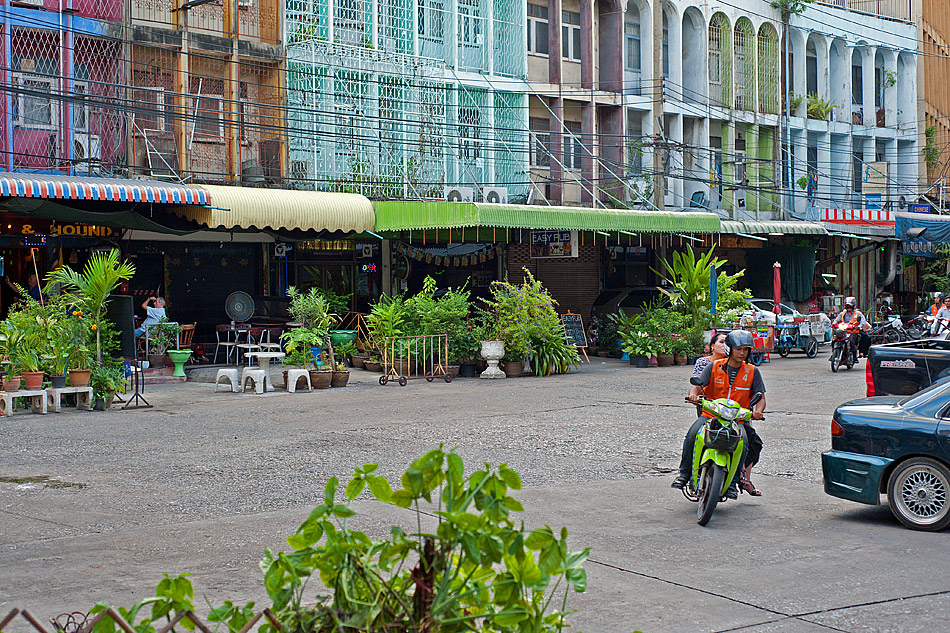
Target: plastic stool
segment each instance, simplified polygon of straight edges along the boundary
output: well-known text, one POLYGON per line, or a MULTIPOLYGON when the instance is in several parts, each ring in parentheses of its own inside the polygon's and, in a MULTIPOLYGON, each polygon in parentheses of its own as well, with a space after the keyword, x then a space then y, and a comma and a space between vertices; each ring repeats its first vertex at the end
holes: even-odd
POLYGON ((247 383, 248 379, 254 382, 254 392, 257 394, 263 394, 267 389, 268 376, 266 370, 247 367, 243 369, 241 376, 241 384, 242 390, 246 392, 247 383))
POLYGON ((217 370, 215 386, 215 392, 219 391, 218 387, 221 383, 222 378, 226 378, 230 381, 231 388, 232 393, 240 393, 240 388, 238 368, 222 368, 217 370))
POLYGON ((294 393, 296 392, 298 380, 302 378, 306 379, 306 387, 308 391, 312 391, 312 386, 310 381, 309 370, 305 369, 289 369, 287 372, 287 380, 286 389, 288 393, 294 393))

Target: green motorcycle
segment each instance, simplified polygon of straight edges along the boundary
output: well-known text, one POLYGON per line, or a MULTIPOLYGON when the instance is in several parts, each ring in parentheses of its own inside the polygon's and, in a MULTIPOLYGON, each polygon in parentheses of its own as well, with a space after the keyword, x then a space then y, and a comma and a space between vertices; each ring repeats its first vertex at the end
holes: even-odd
MULTIPOLYGON (((738 402, 725 398, 714 400, 702 399, 701 410, 712 414, 715 418, 708 418, 705 424, 697 435, 694 450, 692 477, 683 489, 684 495, 691 501, 698 502, 697 513, 698 523, 704 526, 708 523, 718 503, 726 500, 726 490, 733 479, 740 464, 743 446, 742 434, 738 425, 750 420, 753 412, 740 406, 738 402)), ((757 393, 751 398, 752 407, 761 399, 762 394, 757 393)))

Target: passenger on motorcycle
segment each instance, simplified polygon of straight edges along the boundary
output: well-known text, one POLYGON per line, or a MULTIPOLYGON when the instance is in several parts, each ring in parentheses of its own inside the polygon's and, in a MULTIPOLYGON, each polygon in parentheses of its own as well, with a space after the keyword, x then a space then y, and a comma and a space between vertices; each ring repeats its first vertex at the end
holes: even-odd
POLYGON ((936 314, 933 326, 933 333, 938 334, 950 328, 950 295, 944 298, 943 304, 936 314))
MULTIPOLYGON (((691 402, 700 403, 701 396, 708 399, 729 398, 737 402, 744 408, 751 408, 751 398, 754 393, 765 393, 765 386, 758 368, 746 362, 752 349, 753 339, 750 333, 740 330, 728 333, 725 343, 726 358, 713 361, 704 368, 700 377, 691 379, 692 386, 688 397, 691 402)), ((702 415, 689 429, 683 443, 679 473, 672 484, 673 488, 681 489, 688 483, 692 470, 692 457, 697 434, 704 425, 707 413, 702 415)), ((727 489, 726 496, 731 499, 738 498, 738 486, 741 473, 740 468, 727 489)), ((740 464, 746 463, 749 444, 747 432, 744 425, 740 425, 743 438, 743 452, 740 464)), ((755 420, 764 419, 765 398, 763 397, 755 406, 752 416, 755 420)))
POLYGON ((942 307, 943 303, 942 298, 942 292, 935 292, 933 297, 934 303, 930 307, 929 314, 932 316, 936 316, 936 315, 942 307))
POLYGON ((845 309, 833 319, 832 326, 835 327, 840 323, 846 323, 849 336, 850 347, 856 359, 858 352, 858 344, 862 330, 865 332, 870 329, 870 325, 862 313, 856 309, 856 301, 855 297, 847 297, 844 305, 845 309))

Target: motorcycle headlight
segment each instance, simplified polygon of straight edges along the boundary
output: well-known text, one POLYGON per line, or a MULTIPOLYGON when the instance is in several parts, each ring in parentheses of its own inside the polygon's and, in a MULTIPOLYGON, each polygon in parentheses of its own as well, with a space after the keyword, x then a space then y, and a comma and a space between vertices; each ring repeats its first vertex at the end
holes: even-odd
POLYGON ((718 413, 721 418, 730 422, 734 421, 738 417, 741 407, 735 401, 730 401, 726 406, 721 406, 718 413))

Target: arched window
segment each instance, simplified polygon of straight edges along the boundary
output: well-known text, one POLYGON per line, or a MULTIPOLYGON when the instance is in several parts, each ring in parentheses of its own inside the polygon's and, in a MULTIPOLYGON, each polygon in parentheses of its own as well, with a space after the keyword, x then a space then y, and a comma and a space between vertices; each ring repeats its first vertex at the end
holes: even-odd
POLYGON ((641 72, 641 31, 640 11, 637 5, 633 3, 629 3, 626 12, 624 25, 626 45, 626 53, 625 66, 628 71, 641 72))
POLYGON ((731 30, 728 20, 723 13, 715 13, 712 18, 709 27, 708 63, 709 96, 711 105, 726 107, 731 107, 731 91, 730 87, 732 82, 731 67, 731 30))
POLYGON ((669 60, 669 30, 667 13, 664 9, 663 13, 662 34, 662 49, 663 77, 668 78, 670 65, 669 60))
POLYGON ((779 49, 777 33, 774 27, 769 23, 764 23, 759 27, 758 38, 758 53, 757 57, 758 75, 758 109, 759 113, 778 114, 779 106, 779 49))
POLYGON ((734 108, 741 110, 751 110, 755 94, 755 60, 754 31, 751 22, 746 18, 741 18, 736 22, 734 40, 734 53, 735 93, 734 108))

